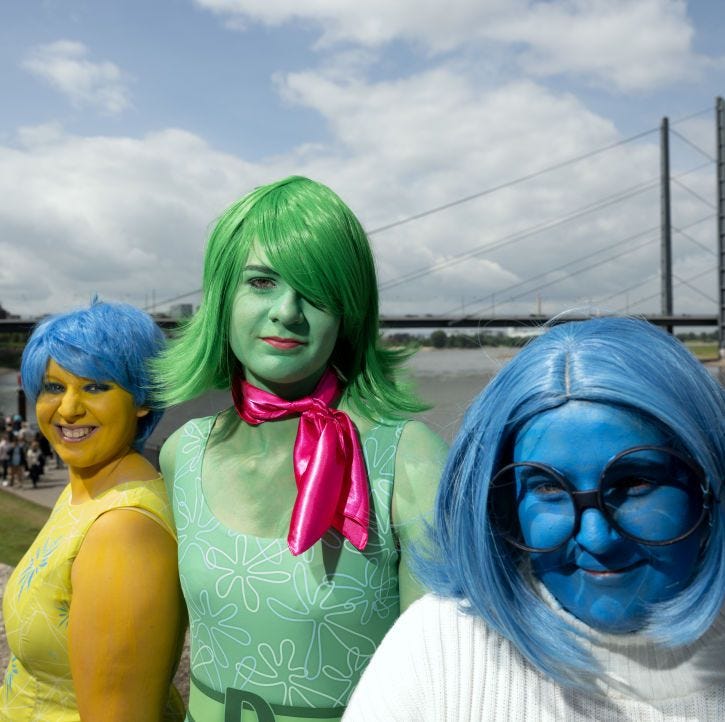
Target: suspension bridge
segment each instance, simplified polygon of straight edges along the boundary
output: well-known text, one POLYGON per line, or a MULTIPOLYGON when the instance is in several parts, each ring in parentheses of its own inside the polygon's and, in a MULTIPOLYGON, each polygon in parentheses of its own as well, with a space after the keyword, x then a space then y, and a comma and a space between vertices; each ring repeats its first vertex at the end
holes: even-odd
MULTIPOLYGON (((595 271, 627 262, 627 258, 649 251, 654 272, 627 285, 617 285, 610 294, 571 305, 601 308, 617 313, 633 313, 670 329, 681 326, 718 328, 721 356, 725 355, 725 103, 718 97, 715 104, 715 152, 707 150, 686 131, 687 123, 714 113, 712 106, 671 122, 665 117, 660 126, 420 212, 368 230, 368 236, 378 236, 468 204, 506 192, 605 156, 659 133, 659 172, 604 196, 583 203, 534 224, 490 238, 459 253, 440 256, 438 260, 394 277, 383 278, 379 284, 383 310, 390 295, 407 286, 502 252, 523 254, 547 234, 562 234, 573 226, 595 229, 602 226, 601 214, 625 213, 625 205, 658 194, 658 210, 650 201, 647 213, 632 214, 645 223, 620 237, 594 229, 582 253, 507 284, 433 314, 381 314, 382 328, 501 328, 515 326, 537 326, 551 321, 549 314, 542 312, 540 300, 532 313, 521 313, 522 301, 541 298, 542 294, 595 271), (673 239, 689 245, 700 253, 698 268, 673 269, 673 239), (701 300, 703 312, 674 314, 674 289, 684 289, 701 300), (671 142, 689 151, 688 164, 672 172, 670 165, 671 142), (701 189, 703 173, 713 173, 714 197, 701 189), (659 311, 638 312, 638 308, 659 301, 659 311), (687 213, 673 219, 673 208, 686 207, 687 213), (710 289, 703 282, 714 275, 717 280, 710 289), (672 205, 673 190, 678 194, 679 204, 672 205)), ((162 326, 173 327, 179 320, 155 313, 156 309, 200 296, 201 289, 197 289, 146 305, 162 326)), ((0 332, 29 332, 36 319, 0 318, 0 332)), ((566 314, 564 320, 591 315, 566 314)))

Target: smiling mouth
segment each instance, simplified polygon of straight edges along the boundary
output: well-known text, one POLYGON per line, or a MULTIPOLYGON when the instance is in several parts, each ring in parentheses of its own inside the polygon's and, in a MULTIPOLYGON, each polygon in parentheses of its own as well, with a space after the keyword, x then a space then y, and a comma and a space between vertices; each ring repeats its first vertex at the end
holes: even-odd
POLYGON ((262 340, 266 343, 276 348, 285 350, 292 349, 305 345, 305 342, 296 340, 295 339, 276 337, 262 337, 262 340))
POLYGON ((581 571, 588 575, 597 578, 604 578, 613 577, 631 571, 640 566, 644 562, 638 561, 627 566, 613 570, 596 570, 580 567, 581 571))
POLYGON ((80 442, 86 439, 94 433, 97 427, 93 426, 78 426, 74 427, 58 425, 56 426, 63 441, 74 443, 80 442))

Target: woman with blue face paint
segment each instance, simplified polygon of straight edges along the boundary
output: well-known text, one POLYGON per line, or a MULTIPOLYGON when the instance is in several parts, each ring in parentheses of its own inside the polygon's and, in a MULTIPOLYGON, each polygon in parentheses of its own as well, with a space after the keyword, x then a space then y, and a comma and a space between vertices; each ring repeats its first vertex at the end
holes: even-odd
POLYGON ((725 538, 721 487, 725 472, 725 392, 679 342, 643 321, 605 318, 556 326, 522 350, 471 405, 452 449, 440 485, 430 543, 418 568, 433 593, 415 603, 387 635, 351 700, 345 720, 683 720, 721 720, 725 718, 725 614, 725 538))

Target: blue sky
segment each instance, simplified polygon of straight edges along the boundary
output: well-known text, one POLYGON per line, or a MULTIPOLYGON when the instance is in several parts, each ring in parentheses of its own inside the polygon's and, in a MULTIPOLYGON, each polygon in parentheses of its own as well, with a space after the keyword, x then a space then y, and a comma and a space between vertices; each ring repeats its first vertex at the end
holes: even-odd
POLYGON ((521 184, 508 182, 655 128, 667 114, 680 136, 672 137, 676 312, 714 312, 714 98, 725 93, 725 8, 715 0, 452 0, 446 3, 265 0, 29 0, 0 7, 0 88, 4 100, 0 132, 0 304, 14 312, 44 313, 82 304, 93 293, 142 305, 198 289, 204 243, 210 223, 229 203, 254 186, 295 172, 329 183, 351 206, 370 230, 493 187, 506 187, 449 210, 372 235, 383 292, 383 311, 394 313, 465 311, 556 312, 581 304, 642 313, 657 310, 657 252, 659 140, 656 132, 521 184), (405 274, 428 268, 438 269, 403 284, 405 274))

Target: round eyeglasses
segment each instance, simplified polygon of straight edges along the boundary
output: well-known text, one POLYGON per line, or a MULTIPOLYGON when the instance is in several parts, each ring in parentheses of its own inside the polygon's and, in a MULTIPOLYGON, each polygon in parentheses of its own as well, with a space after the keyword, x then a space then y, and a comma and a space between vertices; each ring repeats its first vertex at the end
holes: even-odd
POLYGON ((610 525, 624 537, 646 545, 663 546, 679 542, 692 534, 708 515, 712 496, 703 472, 691 459, 676 450, 654 446, 637 446, 617 454, 605 465, 595 489, 580 491, 556 469, 540 462, 516 462, 503 467, 493 478, 490 485, 488 506, 491 523, 504 539, 519 549, 530 552, 547 552, 556 550, 578 533, 583 511, 589 508, 598 509, 610 525))

